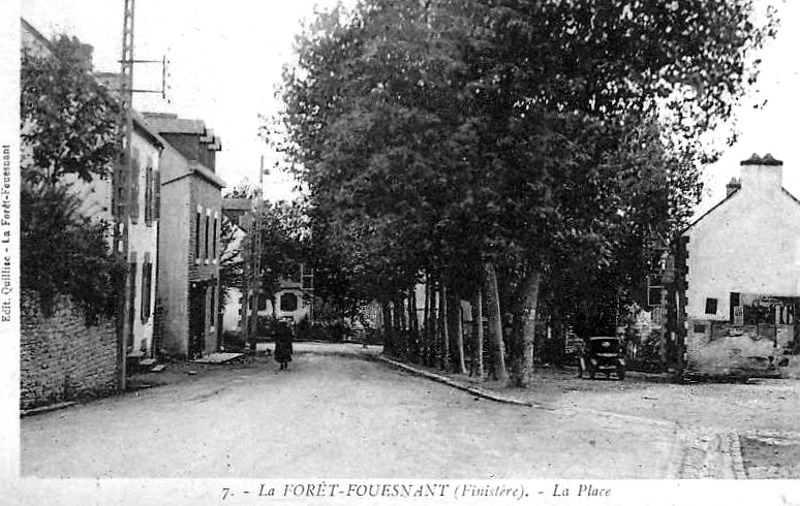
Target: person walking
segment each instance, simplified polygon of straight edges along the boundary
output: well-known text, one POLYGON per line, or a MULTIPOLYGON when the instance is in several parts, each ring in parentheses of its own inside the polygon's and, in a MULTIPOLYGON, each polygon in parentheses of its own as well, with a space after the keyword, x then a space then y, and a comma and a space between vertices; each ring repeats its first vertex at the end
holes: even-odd
POLYGON ((292 345, 292 330, 286 323, 282 323, 279 328, 275 338, 275 345, 274 358, 280 365, 280 370, 284 370, 288 369, 288 363, 292 361, 293 346, 292 345))

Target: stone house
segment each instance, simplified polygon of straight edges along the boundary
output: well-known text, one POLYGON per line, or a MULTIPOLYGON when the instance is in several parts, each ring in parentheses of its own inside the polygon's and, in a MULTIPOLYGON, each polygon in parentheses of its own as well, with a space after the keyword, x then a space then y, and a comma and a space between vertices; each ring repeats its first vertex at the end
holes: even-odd
POLYGON ((730 182, 726 198, 694 222, 682 233, 676 259, 678 295, 678 312, 684 333, 686 372, 707 375, 723 375, 792 374, 797 365, 800 294, 800 202, 781 186, 783 163, 768 155, 761 157, 755 155, 741 163, 741 179, 730 182))
POLYGON ((158 282, 157 294, 163 313, 163 335, 158 347, 169 355, 193 358, 218 351, 219 260, 221 255, 219 239, 222 214, 221 190, 226 184, 215 172, 216 153, 221 149, 220 141, 202 120, 182 119, 173 114, 157 113, 145 113, 145 118, 166 142, 161 161, 161 214, 165 217, 159 237, 158 282))

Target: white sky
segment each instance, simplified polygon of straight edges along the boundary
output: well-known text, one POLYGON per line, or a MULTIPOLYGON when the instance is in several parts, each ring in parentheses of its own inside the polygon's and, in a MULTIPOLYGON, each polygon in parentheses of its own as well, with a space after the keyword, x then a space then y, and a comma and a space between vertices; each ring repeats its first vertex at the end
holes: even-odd
MULTIPOLYGON (((134 98, 138 110, 174 112, 185 118, 203 119, 222 139, 223 150, 218 156, 217 171, 231 187, 245 178, 257 182, 261 154, 267 155, 265 166, 270 167, 273 159, 258 136, 259 114, 270 114, 278 108, 273 92, 281 76, 282 65, 291 58, 293 41, 302 17, 312 15, 315 4, 333 5, 336 0, 295 0, 283 2, 256 2, 245 0, 228 0, 224 2, 202 2, 198 0, 137 0, 135 18, 135 59, 159 59, 166 53, 171 63, 167 104, 157 96, 139 95, 134 98)), ((704 200, 697 211, 703 211, 724 197, 724 185, 739 172, 739 162, 754 153, 769 153, 784 161, 784 187, 800 198, 800 159, 792 126, 800 115, 800 101, 796 98, 800 85, 798 50, 800 46, 800 1, 768 0, 777 7, 782 21, 778 36, 763 53, 763 67, 759 88, 768 102, 763 110, 753 110, 754 98, 738 111, 740 134, 739 143, 727 151, 720 163, 706 169, 704 200)), ((59 32, 67 32, 94 46, 95 69, 103 71, 118 71, 121 40, 123 0, 23 0, 22 15, 46 36, 59 32)), ((290 177, 273 170, 265 180, 265 194, 273 198, 287 198, 293 185, 290 177)), ((134 72, 136 88, 160 88, 160 69, 138 65, 134 72)))
MULTIPOLYGON (((213 2, 194 0, 136 0, 134 22, 135 59, 160 59, 166 54, 169 60, 168 103, 159 95, 135 94, 134 103, 137 110, 171 112, 185 118, 202 119, 221 138, 223 150, 217 155, 217 171, 230 187, 246 178, 257 183, 261 154, 268 155, 264 143, 258 138, 259 114, 268 114, 278 109, 274 94, 275 85, 280 82, 283 63, 291 59, 294 34, 299 31, 300 20, 313 14, 315 4, 333 4, 334 0, 295 0, 283 2, 257 2, 245 0, 230 0, 213 2)), ((94 66, 97 71, 119 72, 124 0, 22 0, 21 15, 47 37, 63 31, 94 47, 94 66)), ((134 69, 134 88, 161 89, 161 65, 138 65, 134 69)), ((273 198, 289 197, 293 185, 291 177, 273 170, 265 179, 265 194, 273 198)), ((272 164, 273 157, 264 161, 267 168, 272 164)))

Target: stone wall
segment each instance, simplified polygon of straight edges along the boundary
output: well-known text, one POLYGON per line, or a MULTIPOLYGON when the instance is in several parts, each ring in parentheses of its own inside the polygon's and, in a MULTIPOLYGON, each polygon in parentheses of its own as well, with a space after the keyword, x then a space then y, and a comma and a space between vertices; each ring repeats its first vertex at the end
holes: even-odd
POLYGON ((686 373, 707 376, 734 376, 751 377, 780 375, 784 372, 779 365, 783 356, 783 349, 776 346, 774 338, 769 338, 756 326, 747 326, 735 327, 726 322, 691 320, 686 341, 686 373))
POLYGON ((114 394, 117 390, 117 339, 113 320, 100 320, 97 325, 87 326, 82 311, 65 298, 57 300, 53 314, 48 318, 42 314, 35 296, 24 292, 21 297, 21 324, 20 328, 21 350, 21 391, 20 406, 22 410, 59 402, 92 398, 114 394))

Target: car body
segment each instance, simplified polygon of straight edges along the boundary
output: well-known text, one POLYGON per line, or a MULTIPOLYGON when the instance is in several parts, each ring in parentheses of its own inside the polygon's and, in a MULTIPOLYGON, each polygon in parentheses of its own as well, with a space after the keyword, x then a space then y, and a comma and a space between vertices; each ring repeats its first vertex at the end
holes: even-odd
POLYGON ((599 372, 605 373, 608 378, 613 373, 617 375, 618 379, 623 380, 625 376, 625 370, 624 347, 621 339, 617 337, 601 336, 595 336, 585 339, 579 362, 579 377, 583 377, 584 372, 588 374, 589 378, 594 379, 596 374, 599 372))

